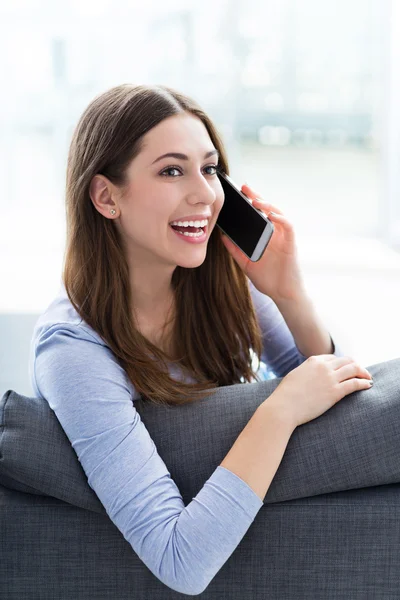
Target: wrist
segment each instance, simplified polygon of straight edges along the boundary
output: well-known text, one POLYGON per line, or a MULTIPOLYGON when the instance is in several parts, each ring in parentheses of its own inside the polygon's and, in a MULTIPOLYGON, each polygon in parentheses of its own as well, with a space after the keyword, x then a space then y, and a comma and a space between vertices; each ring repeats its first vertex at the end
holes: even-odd
POLYGON ((285 428, 288 432, 290 436, 299 424, 295 421, 295 416, 288 406, 284 403, 275 390, 256 410, 263 414, 263 418, 268 419, 269 422, 274 421, 279 428, 285 428))
POLYGON ((311 298, 310 297, 305 289, 296 289, 293 293, 282 296, 277 296, 272 298, 276 305, 280 308, 284 309, 296 305, 298 306, 303 304, 307 304, 311 302, 311 298))

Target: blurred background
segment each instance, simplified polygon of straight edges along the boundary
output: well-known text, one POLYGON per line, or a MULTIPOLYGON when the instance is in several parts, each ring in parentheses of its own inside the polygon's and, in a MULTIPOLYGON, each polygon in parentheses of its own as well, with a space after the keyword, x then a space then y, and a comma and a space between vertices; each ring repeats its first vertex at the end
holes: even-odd
POLYGON ((300 259, 309 293, 336 343, 366 366, 400 357, 400 69, 400 2, 388 0, 229 0, 180 0, 139 2, 123 0, 12 0, 0 3, 0 72, 3 90, 0 96, 0 172, 2 188, 0 199, 0 395, 10 388, 27 395, 33 394, 28 379, 29 344, 34 323, 59 291, 65 239, 64 193, 67 150, 72 132, 83 110, 96 94, 121 83, 157 83, 172 86, 194 97, 213 118, 226 144, 233 180, 241 186, 245 181, 290 218, 296 230, 300 259))

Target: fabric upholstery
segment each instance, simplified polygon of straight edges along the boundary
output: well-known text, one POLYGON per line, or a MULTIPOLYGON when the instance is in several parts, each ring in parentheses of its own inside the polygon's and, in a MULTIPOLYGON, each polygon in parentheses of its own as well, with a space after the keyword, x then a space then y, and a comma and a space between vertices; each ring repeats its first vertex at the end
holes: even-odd
MULTIPOLYGON (((266 504, 338 491, 400 482, 400 439, 398 425, 400 421, 400 358, 367 367, 374 378, 374 387, 348 395, 321 416, 295 429, 288 443, 284 456, 264 500, 266 504)), ((138 400, 135 405, 141 417, 179 488, 186 505, 193 498, 225 456, 257 407, 275 390, 281 379, 215 388, 215 395, 184 406, 158 406, 138 400)), ((0 484, 4 476, 8 478, 6 484, 10 487, 11 479, 17 481, 17 490, 49 495, 83 508, 100 512, 105 512, 93 490, 89 487, 85 474, 67 437, 46 400, 20 395, 9 389, 0 400, 0 484)))
MULTIPOLYGON (((369 600, 398 600, 400 585, 400 358, 368 367, 376 382, 373 388, 347 396, 323 415, 297 428, 291 437, 281 463, 264 500, 265 504, 237 548, 200 597, 209 600, 369 600)), ((87 480, 73 449, 46 401, 21 395, 9 389, 0 400, 0 596, 10 600, 156 600, 172 600, 187 596, 170 590, 147 569, 108 517, 87 480)), ((268 381, 217 388, 215 395, 181 407, 160 407, 139 401, 136 406, 181 492, 185 502, 189 503, 226 454, 254 411, 276 388, 280 380, 268 381)))

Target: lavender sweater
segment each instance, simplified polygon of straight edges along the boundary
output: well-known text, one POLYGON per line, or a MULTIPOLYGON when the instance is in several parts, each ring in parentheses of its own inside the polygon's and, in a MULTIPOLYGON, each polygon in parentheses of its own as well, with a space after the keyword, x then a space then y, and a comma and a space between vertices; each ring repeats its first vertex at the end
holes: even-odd
MULTIPOLYGON (((226 468, 218 466, 197 495, 186 507, 180 493, 135 407, 134 401, 139 397, 133 385, 109 348, 98 334, 81 319, 69 301, 62 283, 58 295, 41 315, 35 325, 30 348, 29 374, 35 395, 46 399, 70 441, 86 474, 89 484, 105 507, 107 514, 151 572, 172 590, 191 595, 199 594, 205 589, 236 548, 263 505, 263 501, 243 480, 226 468)), ((259 372, 263 379, 284 376, 307 359, 298 350, 284 319, 273 301, 261 293, 249 282, 263 337, 263 350, 259 372)), ((176 369, 173 376, 179 380, 180 372, 176 369)), ((341 356, 337 348, 334 354, 341 356)))

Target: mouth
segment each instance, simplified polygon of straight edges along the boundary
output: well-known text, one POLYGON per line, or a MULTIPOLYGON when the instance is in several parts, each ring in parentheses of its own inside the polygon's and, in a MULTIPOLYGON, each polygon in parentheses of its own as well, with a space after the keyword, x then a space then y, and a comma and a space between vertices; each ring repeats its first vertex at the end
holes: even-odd
POLYGON ((182 243, 199 244, 203 244, 207 242, 208 237, 209 225, 207 221, 207 224, 197 227, 193 225, 193 226, 172 225, 171 222, 169 225, 174 234, 182 243))
POLYGON ((191 222, 190 226, 187 221, 186 224, 182 224, 183 222, 178 225, 176 222, 169 223, 169 226, 176 232, 184 236, 189 237, 204 237, 208 232, 209 222, 207 218, 207 222, 202 221, 200 225, 200 221, 196 222, 191 222))
POLYGON ((172 225, 168 225, 176 232, 184 236, 191 237, 200 237, 204 235, 207 235, 208 231, 208 225, 207 225, 200 227, 195 227, 187 226, 187 227, 172 225))

